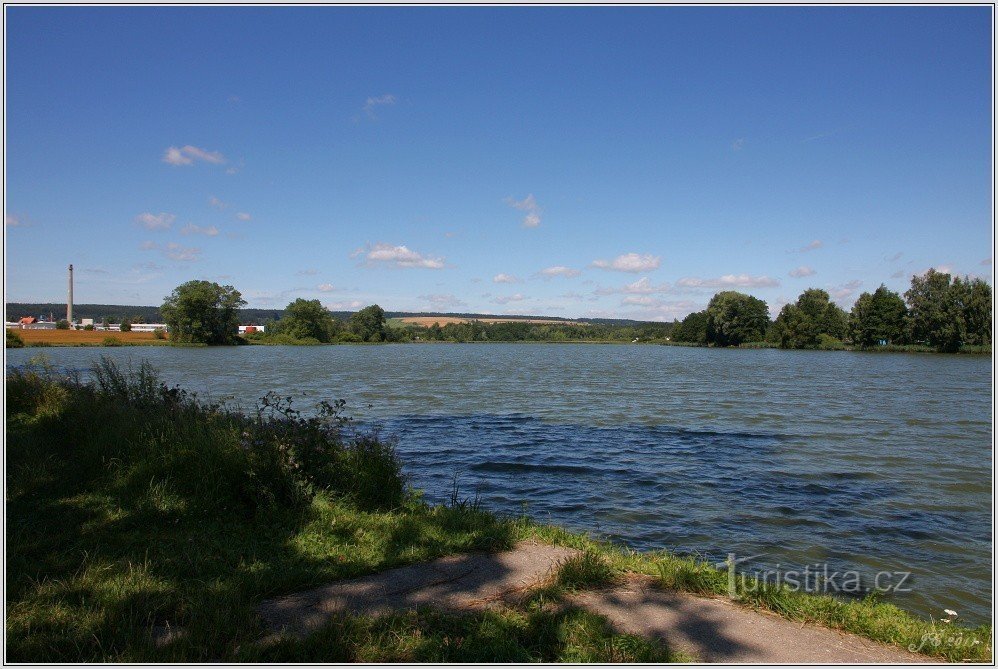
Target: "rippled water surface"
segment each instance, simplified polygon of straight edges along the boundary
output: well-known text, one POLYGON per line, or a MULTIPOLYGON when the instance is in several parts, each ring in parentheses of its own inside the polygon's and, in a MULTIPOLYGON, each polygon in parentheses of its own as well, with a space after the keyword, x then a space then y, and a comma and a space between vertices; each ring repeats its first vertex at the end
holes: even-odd
MULTIPOLYGON (((153 362, 166 380, 249 409, 269 389, 293 395, 305 406, 322 399, 345 398, 352 417, 397 436, 408 474, 433 502, 449 498, 455 475, 465 495, 477 494, 494 510, 519 513, 618 539, 638 549, 666 548, 723 559, 724 555, 757 556, 746 567, 796 569, 822 562, 837 570, 857 570, 870 579, 879 571, 911 572, 912 593, 894 595, 895 602, 920 614, 940 616, 943 608, 956 609, 965 621, 988 621, 991 603, 992 481, 991 366, 985 357, 680 348, 645 345, 444 344, 306 347, 44 349, 55 365, 84 369, 101 355, 153 362)), ((8 364, 22 364, 38 350, 8 350, 8 364)))

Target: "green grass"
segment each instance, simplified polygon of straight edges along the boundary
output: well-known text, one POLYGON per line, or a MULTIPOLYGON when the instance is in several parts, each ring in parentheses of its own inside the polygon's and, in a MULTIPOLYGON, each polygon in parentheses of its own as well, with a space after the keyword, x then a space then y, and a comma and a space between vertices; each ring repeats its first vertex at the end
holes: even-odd
MULTIPOLYGON (((429 507, 405 483, 391 443, 346 432, 339 404, 327 405, 314 416, 302 416, 282 398, 270 396, 255 416, 233 414, 176 389, 164 388, 146 366, 126 374, 105 360, 96 370, 96 383, 85 385, 41 367, 7 374, 7 658, 13 662, 374 661, 521 661, 636 662, 687 659, 656 642, 614 632, 603 617, 561 605, 561 593, 612 584, 629 572, 652 575, 663 587, 708 594, 725 593, 727 575, 695 560, 663 553, 641 554, 522 518, 500 518, 456 497, 449 505, 429 507), (555 579, 515 606, 462 616, 423 611, 380 618, 343 617, 303 641, 287 639, 267 648, 256 643, 264 633, 253 611, 266 598, 449 554, 507 549, 525 538, 565 545, 584 551, 562 565, 555 579), (154 628, 182 629, 184 634, 160 648, 152 641, 154 628)), ((839 600, 774 590, 738 593, 745 605, 769 609, 796 620, 817 622, 907 647, 929 632, 941 634, 941 644, 923 649, 950 660, 991 658, 990 628, 968 629, 920 620, 888 604, 839 600), (981 643, 957 645, 956 633, 981 643)))

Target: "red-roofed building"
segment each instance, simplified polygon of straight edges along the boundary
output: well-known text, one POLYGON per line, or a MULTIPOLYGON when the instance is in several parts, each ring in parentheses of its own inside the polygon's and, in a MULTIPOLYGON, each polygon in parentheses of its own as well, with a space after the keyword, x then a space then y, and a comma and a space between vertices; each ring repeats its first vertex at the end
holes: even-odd
POLYGON ((19 323, 22 325, 36 324, 39 320, 35 317, 29 316, 27 317, 23 317, 19 319, 19 323))

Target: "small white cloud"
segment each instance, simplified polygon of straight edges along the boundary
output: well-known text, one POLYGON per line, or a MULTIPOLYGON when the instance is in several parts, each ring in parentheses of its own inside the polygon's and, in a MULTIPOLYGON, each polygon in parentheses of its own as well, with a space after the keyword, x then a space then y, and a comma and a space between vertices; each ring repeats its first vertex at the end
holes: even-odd
POLYGON ((236 218, 242 221, 250 221, 252 217, 251 216, 250 214, 244 212, 240 212, 235 214, 236 218))
POLYGON ((741 151, 744 147, 746 142, 745 138, 738 138, 733 141, 731 146, 733 151, 741 151))
POLYGON ((527 212, 523 220, 523 227, 531 228, 535 228, 539 226, 541 222, 541 209, 532 194, 528 194, 526 198, 518 201, 511 197, 505 198, 505 202, 511 207, 523 211, 527 212))
POLYGON ((445 267, 444 258, 425 256, 403 245, 395 246, 383 243, 379 243, 365 248, 358 249, 351 254, 351 257, 364 256, 367 266, 378 264, 404 268, 441 269, 445 267))
POLYGON ((380 106, 392 105, 396 104, 396 97, 391 94, 384 94, 384 95, 373 97, 368 97, 363 107, 363 111, 371 118, 375 118, 375 109, 380 106))
POLYGON ((517 276, 502 273, 495 275, 492 279, 494 283, 517 283, 521 280, 516 277, 517 276))
POLYGON ((628 295, 622 299, 622 305, 626 305, 630 304, 648 306, 658 306, 661 302, 655 298, 645 295, 628 295))
POLYGON ((953 270, 952 266, 947 264, 942 264, 932 267, 936 272, 948 274, 952 274, 953 270))
POLYGON ((780 285, 779 280, 765 276, 753 276, 746 274, 726 275, 714 278, 687 277, 679 279, 676 283, 677 287, 694 289, 707 288, 713 289, 718 288, 737 288, 775 287, 780 285))
POLYGON ((364 302, 359 300, 346 300, 338 302, 326 303, 323 306, 332 311, 341 310, 351 310, 360 308, 366 305, 364 302))
POLYGON ((789 272, 789 276, 796 278, 801 278, 815 275, 816 271, 812 267, 802 265, 794 269, 789 272))
POLYGON ((15 215, 11 214, 5 214, 5 226, 13 228, 14 227, 19 227, 24 224, 19 217, 15 215))
POLYGON ((213 195, 208 198, 209 206, 221 210, 227 208, 228 204, 213 195))
POLYGON ((427 303, 430 310, 441 311, 451 308, 462 307, 465 303, 452 294, 429 294, 417 296, 427 303))
POLYGON ((492 302, 497 304, 504 305, 513 302, 519 302, 528 299, 520 293, 515 293, 517 294, 506 296, 499 296, 492 300, 492 302))
POLYGON ((169 147, 165 150, 162 161, 175 166, 190 165, 197 161, 201 161, 216 164, 222 164, 226 162, 225 158, 220 152, 214 151, 209 151, 190 145, 186 145, 180 148, 173 146, 169 147))
POLYGON ((134 220, 149 230, 168 229, 176 218, 174 214, 168 213, 153 214, 148 212, 144 212, 136 216, 134 220))
POLYGON ((335 286, 331 284, 327 283, 317 285, 317 290, 321 292, 331 292, 336 290, 335 286))
POLYGON ((540 275, 547 278, 551 278, 559 276, 567 278, 571 278, 579 276, 582 271, 564 266, 553 266, 544 269, 539 272, 540 275))
POLYGON ((652 284, 648 276, 619 288, 599 288, 594 291, 598 295, 608 295, 621 293, 626 294, 632 294, 645 295, 657 293, 666 293, 671 290, 671 286, 666 282, 658 285, 652 284))
POLYGON ((797 250, 800 253, 804 253, 822 248, 824 246, 824 242, 816 239, 811 242, 803 247, 797 250))
POLYGON ((594 260, 591 266, 607 270, 635 273, 648 272, 656 269, 660 266, 661 258, 650 254, 627 253, 619 256, 610 261, 606 260, 594 260))
POLYGON ((239 171, 238 168, 234 167, 230 167, 225 170, 225 173, 229 175, 233 175, 237 173, 239 171))
POLYGON ((201 251, 199 248, 191 247, 185 247, 179 244, 171 242, 167 244, 164 250, 166 257, 178 261, 195 261, 199 259, 201 251))
POLYGON ((833 300, 844 306, 845 301, 852 296, 863 284, 862 280, 855 279, 832 288, 828 291, 833 300))
POLYGON ((188 224, 181 229, 181 233, 186 235, 195 234, 200 234, 213 237, 219 235, 219 230, 214 226, 203 227, 192 224, 188 224))

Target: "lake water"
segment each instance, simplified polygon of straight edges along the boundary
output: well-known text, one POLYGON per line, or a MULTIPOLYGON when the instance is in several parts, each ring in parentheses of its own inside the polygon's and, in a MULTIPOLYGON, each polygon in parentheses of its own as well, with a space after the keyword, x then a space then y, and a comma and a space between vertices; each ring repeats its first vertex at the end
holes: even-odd
POLYGON ((857 570, 869 584, 878 572, 912 572, 892 601, 925 617, 953 608, 967 622, 990 621, 992 557, 992 446, 991 361, 987 357, 687 348, 648 345, 444 344, 376 346, 177 348, 168 347, 8 349, 8 364, 20 364, 42 352, 56 365, 84 369, 103 354, 122 361, 148 359, 167 381, 248 409, 269 389, 294 396, 303 408, 323 399, 346 398, 350 416, 397 438, 407 473, 432 502, 448 500, 455 476, 464 496, 478 495, 493 510, 521 514, 619 540, 637 549, 667 549, 722 560, 729 553, 748 558, 742 568, 796 570, 827 564, 830 570, 857 570))

